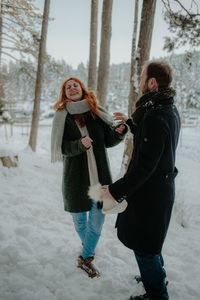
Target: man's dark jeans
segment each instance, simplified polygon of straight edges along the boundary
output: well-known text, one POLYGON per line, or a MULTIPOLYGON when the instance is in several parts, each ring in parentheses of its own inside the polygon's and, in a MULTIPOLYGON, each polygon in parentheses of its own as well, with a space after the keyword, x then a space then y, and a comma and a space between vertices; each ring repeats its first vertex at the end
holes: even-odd
POLYGON ((149 298, 149 300, 169 300, 167 289, 165 282, 166 273, 163 267, 164 263, 163 259, 161 254, 153 255, 149 254, 145 254, 137 251, 134 251, 135 256, 138 264, 141 275, 141 278, 149 298))

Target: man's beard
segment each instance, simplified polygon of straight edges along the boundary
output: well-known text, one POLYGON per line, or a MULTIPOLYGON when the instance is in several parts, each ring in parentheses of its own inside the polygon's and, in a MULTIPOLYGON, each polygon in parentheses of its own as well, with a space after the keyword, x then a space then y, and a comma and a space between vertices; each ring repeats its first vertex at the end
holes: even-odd
POLYGON ((150 91, 148 87, 148 80, 146 80, 144 87, 142 91, 142 94, 145 94, 149 92, 150 91))

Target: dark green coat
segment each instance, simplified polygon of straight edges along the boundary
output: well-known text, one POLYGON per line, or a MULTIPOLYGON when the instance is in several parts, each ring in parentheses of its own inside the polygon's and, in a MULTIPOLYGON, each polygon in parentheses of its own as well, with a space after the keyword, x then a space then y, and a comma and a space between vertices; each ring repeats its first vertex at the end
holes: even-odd
MULTIPOLYGON (((64 210, 71 212, 81 212, 91 210, 91 201, 88 197, 88 187, 90 186, 88 165, 87 158, 87 150, 81 142, 82 137, 79 129, 74 120, 73 116, 68 113, 66 117, 65 124, 62 146, 63 162, 63 177, 62 188, 64 204, 64 210)), ((98 117, 94 120, 89 114, 86 123, 87 129, 90 137, 93 141, 93 150, 96 161, 98 173, 99 181, 102 185, 107 185, 112 182, 106 148, 114 146, 121 142, 125 135, 121 135, 114 131, 116 130, 105 123, 98 117)))

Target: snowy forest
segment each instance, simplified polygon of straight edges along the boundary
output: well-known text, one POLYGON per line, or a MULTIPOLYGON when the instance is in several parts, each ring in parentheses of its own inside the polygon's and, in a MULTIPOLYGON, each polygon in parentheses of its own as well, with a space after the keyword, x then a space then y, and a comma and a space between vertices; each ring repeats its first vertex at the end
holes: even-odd
MULTIPOLYGON (((139 82, 143 66, 150 58, 155 25, 155 18, 159 15, 168 26, 168 36, 163 37, 163 56, 151 58, 167 61, 173 69, 173 79, 172 86, 176 91, 175 102, 181 118, 181 129, 176 154, 176 166, 179 172, 176 180, 175 199, 169 228, 162 252, 165 263, 167 288, 170 300, 200 300, 199 284, 200 276, 199 262, 200 258, 200 191, 199 187, 200 169, 200 34, 200 1, 170 0, 122 0, 124 6, 131 1, 134 7, 130 26, 132 32, 130 62, 112 63, 111 58, 112 28, 115 8, 121 5, 121 0, 77 0, 73 1, 29 0, 0 0, 0 205, 0 300, 107 300, 150 299, 148 298, 131 298, 131 295, 145 295, 143 282, 135 280, 140 272, 132 250, 127 248, 118 240, 115 225, 117 214, 107 214, 99 242, 95 250, 95 266, 100 270, 101 276, 90 278, 86 272, 77 267, 77 260, 84 246, 76 233, 71 215, 64 210, 62 191, 63 162, 59 161, 51 164, 51 144, 52 124, 55 114, 54 106, 59 98, 61 85, 69 77, 78 77, 89 90, 95 93, 98 103, 112 115, 115 111, 131 115, 140 96, 139 89, 139 82), (77 64, 74 68, 65 58, 56 58, 48 53, 47 42, 51 37, 48 32, 49 23, 54 24, 53 9, 63 10, 69 15, 74 4, 81 11, 83 3, 88 3, 90 18, 81 20, 90 24, 88 60, 77 64)), ((129 132, 121 143, 107 150, 111 173, 113 182, 123 176, 127 169, 132 153, 132 136, 129 132)), ((67 39, 67 31, 63 39, 67 39)), ((61 49, 62 44, 56 46, 61 49)))
MULTIPOLYGON (((16 121, 20 121, 20 117, 31 115, 33 108, 36 71, 37 65, 31 61, 20 60, 16 63, 10 61, 8 65, 3 66, 5 78, 5 84, 4 89, 7 96, 7 106, 16 118, 16 121)), ((184 109, 184 112, 188 111, 186 118, 194 116, 198 117, 200 108, 200 91, 199 80, 200 58, 200 52, 194 51, 188 61, 185 54, 173 55, 162 58, 169 62, 173 69, 173 86, 177 91, 176 102, 180 110, 184 109)), ((43 89, 41 96, 41 118, 45 116, 48 117, 48 114, 53 113, 53 106, 58 99, 61 85, 67 78, 74 76, 82 80, 86 85, 88 74, 88 67, 82 63, 78 65, 77 69, 74 69, 64 61, 57 61, 49 56, 48 62, 45 64, 44 73, 43 89)), ((116 65, 112 64, 110 67, 107 99, 106 103, 111 112, 121 109, 125 113, 127 113, 129 88, 130 68, 130 64, 125 63, 116 65)), ((184 118, 183 122, 188 122, 184 118)))

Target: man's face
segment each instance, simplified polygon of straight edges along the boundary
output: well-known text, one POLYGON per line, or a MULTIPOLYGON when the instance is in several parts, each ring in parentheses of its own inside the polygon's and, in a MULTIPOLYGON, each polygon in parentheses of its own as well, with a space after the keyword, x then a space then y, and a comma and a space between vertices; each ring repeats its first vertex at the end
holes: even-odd
POLYGON ((148 85, 147 74, 147 68, 144 68, 141 75, 140 80, 139 87, 143 94, 144 94, 149 91, 148 85))

